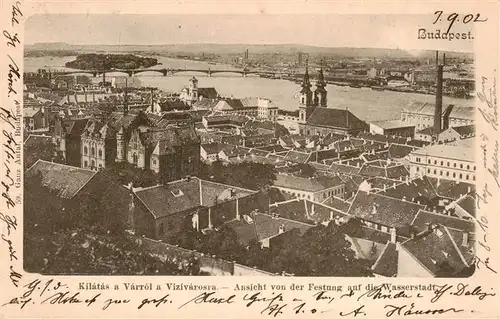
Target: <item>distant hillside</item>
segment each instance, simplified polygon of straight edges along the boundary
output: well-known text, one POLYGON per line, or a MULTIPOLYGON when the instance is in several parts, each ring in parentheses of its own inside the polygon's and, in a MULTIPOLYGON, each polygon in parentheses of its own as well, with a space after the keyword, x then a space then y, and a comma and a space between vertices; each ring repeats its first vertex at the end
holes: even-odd
MULTIPOLYGON (((206 43, 155 45, 73 45, 61 42, 54 43, 39 43, 24 46, 26 51, 65 51, 65 50, 85 52, 151 52, 160 53, 164 52, 177 53, 201 53, 228 54, 241 54, 247 49, 253 54, 270 54, 274 53, 283 54, 293 54, 299 52, 306 52, 310 54, 330 54, 345 57, 405 58, 416 57, 434 57, 434 51, 418 51, 414 50, 410 52, 398 49, 362 48, 334 47, 320 47, 297 44, 272 44, 268 45, 246 44, 224 44, 206 43)), ((445 52, 450 57, 467 57, 472 58, 473 54, 458 52, 445 52)))

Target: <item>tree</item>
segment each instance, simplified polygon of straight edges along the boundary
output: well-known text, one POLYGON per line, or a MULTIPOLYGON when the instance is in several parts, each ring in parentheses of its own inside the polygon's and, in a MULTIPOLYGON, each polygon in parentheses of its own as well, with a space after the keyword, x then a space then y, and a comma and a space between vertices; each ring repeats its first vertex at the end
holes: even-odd
POLYGON ((127 185, 130 183, 132 183, 134 187, 148 187, 153 186, 159 183, 161 177, 152 172, 153 171, 138 168, 131 164, 123 162, 124 163, 115 163, 111 165, 107 165, 103 170, 106 176, 110 178, 121 185, 127 185))
POLYGON ((24 170, 30 167, 38 160, 52 161, 56 156, 56 148, 54 144, 49 140, 42 139, 42 140, 31 143, 24 143, 23 149, 24 151, 24 170))
MULTIPOLYGON (((266 265, 265 268, 272 272, 278 272, 285 271, 300 276, 371 276, 370 264, 368 261, 357 259, 354 251, 350 248, 351 244, 346 238, 345 227, 339 226, 330 222, 328 226, 320 225, 310 228, 306 233, 299 237, 295 237, 278 247, 271 247, 271 255, 273 256, 266 265)), ((354 228, 354 224, 348 226, 354 228)))
POLYGON ((234 164, 231 163, 226 165, 219 161, 217 161, 209 165, 203 164, 200 170, 199 177, 203 179, 210 180, 226 184, 254 190, 260 190, 265 189, 272 185, 276 178, 276 170, 274 165, 249 162, 245 162, 234 164))

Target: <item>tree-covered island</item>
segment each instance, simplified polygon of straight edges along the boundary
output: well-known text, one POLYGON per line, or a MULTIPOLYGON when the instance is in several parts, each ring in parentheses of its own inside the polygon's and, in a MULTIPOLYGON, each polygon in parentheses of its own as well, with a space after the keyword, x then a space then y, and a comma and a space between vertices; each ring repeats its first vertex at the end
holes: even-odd
POLYGON ((76 60, 70 61, 65 64, 66 67, 84 70, 114 69, 135 69, 152 67, 158 64, 158 59, 147 57, 142 57, 130 54, 84 54, 77 56, 76 60))

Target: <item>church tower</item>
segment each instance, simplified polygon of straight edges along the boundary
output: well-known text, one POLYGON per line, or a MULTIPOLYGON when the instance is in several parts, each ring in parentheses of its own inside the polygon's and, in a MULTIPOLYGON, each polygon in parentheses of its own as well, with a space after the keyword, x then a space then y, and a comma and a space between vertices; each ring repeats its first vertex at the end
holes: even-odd
POLYGON ((192 77, 189 81, 189 99, 190 103, 195 103, 198 99, 198 80, 194 77, 192 77))
POLYGON ((299 110, 299 123, 305 123, 307 119, 311 114, 314 109, 313 93, 311 90, 311 85, 309 77, 308 68, 306 64, 306 68, 303 80, 299 94, 300 103, 299 110))
POLYGON ((323 69, 321 66, 316 84, 316 88, 314 92, 314 105, 316 106, 327 107, 327 96, 326 83, 324 79, 323 69))
POLYGON ((126 144, 125 139, 123 126, 122 126, 116 135, 117 145, 116 162, 121 162, 125 161, 126 155, 126 144))

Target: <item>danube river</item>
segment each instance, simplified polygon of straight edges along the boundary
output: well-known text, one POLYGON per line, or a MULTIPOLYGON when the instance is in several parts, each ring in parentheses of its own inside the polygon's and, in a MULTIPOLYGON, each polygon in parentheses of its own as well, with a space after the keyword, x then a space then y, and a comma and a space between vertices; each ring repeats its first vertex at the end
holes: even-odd
MULTIPOLYGON (((300 90, 300 86, 292 81, 268 79, 250 75, 244 78, 240 75, 232 73, 215 74, 210 77, 203 73, 194 73, 184 72, 171 76, 163 76, 159 73, 153 72, 145 72, 137 75, 144 86, 156 87, 167 92, 178 92, 184 87, 188 85, 188 79, 194 76, 199 80, 199 87, 214 87, 223 96, 232 96, 236 98, 253 97, 263 97, 272 100, 280 109, 297 110, 298 106, 297 92, 300 90)), ((353 88, 328 85, 328 107, 335 108, 347 108, 354 114, 364 120, 369 121, 399 118, 401 108, 413 102, 434 102, 434 96, 414 93, 402 93, 390 91, 375 91, 368 88, 353 88)), ((181 60, 162 57, 156 57, 162 64, 152 68, 178 68, 219 69, 230 70, 235 68, 229 65, 210 65, 204 62, 181 60)), ((76 58, 74 57, 45 57, 41 58, 25 58, 25 71, 34 72, 39 68, 68 69, 63 67, 65 63, 76 58)), ((444 105, 452 104, 467 106, 473 106, 474 100, 469 100, 444 97, 444 105)), ((121 73, 108 73, 107 77, 118 76, 125 76, 121 73)), ((312 79, 314 83, 314 73, 312 79)))

